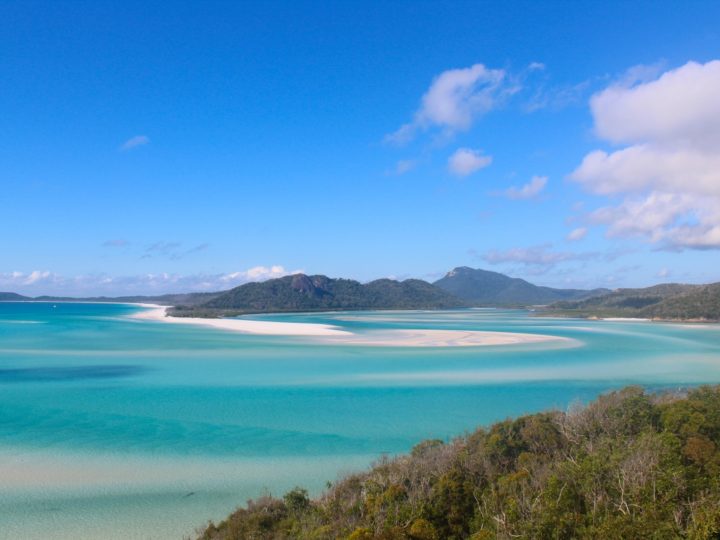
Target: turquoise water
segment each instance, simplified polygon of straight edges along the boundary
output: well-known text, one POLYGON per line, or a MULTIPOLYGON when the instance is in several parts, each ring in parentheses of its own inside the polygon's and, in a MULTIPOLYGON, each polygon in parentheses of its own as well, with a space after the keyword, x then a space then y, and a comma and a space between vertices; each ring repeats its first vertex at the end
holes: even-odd
POLYGON ((268 491, 278 495, 298 484, 319 492, 328 480, 365 467, 382 454, 404 452, 424 437, 448 438, 501 418, 588 400, 609 389, 636 383, 658 388, 720 382, 720 326, 533 318, 521 310, 467 310, 439 312, 364 312, 258 316, 254 319, 332 324, 360 333, 377 330, 419 328, 523 332, 565 337, 571 341, 480 347, 428 348, 325 344, 311 338, 244 335, 215 329, 138 320, 127 317, 141 308, 126 305, 92 304, 0 303, 0 538, 180 538, 209 519, 219 519, 248 498, 268 491))

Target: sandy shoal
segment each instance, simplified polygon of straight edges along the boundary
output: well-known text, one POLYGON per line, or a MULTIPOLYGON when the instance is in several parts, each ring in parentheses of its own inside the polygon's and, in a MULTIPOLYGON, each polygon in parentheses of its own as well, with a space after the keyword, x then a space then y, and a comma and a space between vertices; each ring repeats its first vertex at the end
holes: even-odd
POLYGON ((335 336, 352 335, 351 333, 330 325, 310 323, 293 323, 273 321, 256 321, 244 319, 219 319, 190 317, 174 317, 166 316, 166 310, 169 306, 161 306, 146 304, 136 304, 149 309, 132 315, 132 318, 158 321, 167 323, 199 325, 251 334, 262 335, 318 336, 335 336))
POLYGON ((271 335, 302 336, 316 339, 312 341, 328 344, 376 346, 387 347, 429 347, 492 346, 552 342, 573 341, 567 338, 548 335, 506 332, 418 329, 376 330, 359 333, 353 333, 332 325, 311 323, 297 323, 274 321, 256 321, 245 319, 218 319, 187 317, 174 317, 166 316, 167 306, 137 304, 147 309, 131 316, 136 319, 157 321, 174 324, 183 324, 198 325, 256 335, 271 335))

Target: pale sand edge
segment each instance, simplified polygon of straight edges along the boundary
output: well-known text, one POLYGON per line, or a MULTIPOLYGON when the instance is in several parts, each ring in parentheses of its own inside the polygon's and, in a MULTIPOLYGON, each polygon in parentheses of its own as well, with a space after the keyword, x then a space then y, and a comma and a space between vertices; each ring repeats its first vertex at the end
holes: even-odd
POLYGON ((620 317, 604 317, 602 318, 598 318, 598 320, 613 322, 651 322, 651 319, 647 318, 642 318, 620 317))
POLYGON ((273 321, 257 321, 241 319, 220 319, 192 317, 172 317, 166 315, 166 310, 171 306, 164 306, 152 304, 137 304, 131 304, 150 309, 131 315, 134 319, 150 320, 178 324, 189 324, 207 326, 215 328, 251 334, 262 335, 320 336, 349 336, 351 333, 329 325, 309 323, 293 323, 273 321))
POLYGON ((551 341, 571 343, 575 340, 556 336, 535 334, 462 330, 441 330, 413 329, 381 330, 358 334, 342 330, 335 326, 315 323, 295 323, 272 321, 257 321, 242 319, 210 319, 191 317, 171 317, 166 315, 166 310, 169 306, 135 303, 140 307, 151 308, 130 316, 135 319, 150 320, 174 324, 186 324, 199 325, 249 334, 260 335, 280 335, 319 338, 321 343, 345 345, 423 347, 487 346, 553 342, 551 341))

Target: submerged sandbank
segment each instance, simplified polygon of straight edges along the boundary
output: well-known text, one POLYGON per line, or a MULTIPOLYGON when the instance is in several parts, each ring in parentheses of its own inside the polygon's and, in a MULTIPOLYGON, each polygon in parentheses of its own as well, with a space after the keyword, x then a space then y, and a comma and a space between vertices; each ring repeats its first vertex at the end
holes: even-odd
POLYGON ((399 329, 397 330, 379 330, 337 338, 329 337, 322 341, 329 343, 350 344, 387 347, 394 346, 424 347, 491 346, 536 343, 555 341, 572 341, 565 338, 552 336, 521 333, 478 331, 415 329, 399 329))
POLYGON ((150 320, 176 324, 202 325, 219 329, 257 335, 281 335, 314 338, 313 341, 327 344, 393 347, 431 347, 490 346, 554 342, 569 342, 574 341, 567 338, 548 335, 522 333, 461 330, 406 329, 376 330, 354 333, 329 324, 270 321, 257 321, 245 319, 218 319, 187 317, 173 317, 165 315, 167 307, 149 304, 135 304, 148 309, 132 315, 136 319, 150 320))

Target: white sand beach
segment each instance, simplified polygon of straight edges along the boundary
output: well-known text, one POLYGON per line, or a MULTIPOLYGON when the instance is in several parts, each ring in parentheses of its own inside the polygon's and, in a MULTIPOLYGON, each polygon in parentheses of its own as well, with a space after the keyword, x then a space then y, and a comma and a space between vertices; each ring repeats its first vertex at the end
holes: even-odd
POLYGON ((313 336, 351 336, 351 333, 330 325, 303 323, 291 323, 271 321, 257 321, 242 319, 220 319, 189 317, 170 317, 165 314, 169 306, 162 306, 150 304, 135 304, 139 306, 149 308, 132 316, 132 318, 158 321, 177 324, 186 324, 207 326, 220 329, 259 335, 313 336))
POLYGON ((219 319, 188 317, 171 317, 166 315, 167 306, 148 304, 135 304, 147 309, 131 316, 136 319, 150 320, 174 324, 186 324, 207 326, 219 329, 257 335, 276 335, 308 337, 320 342, 330 344, 355 345, 390 347, 466 347, 510 345, 559 341, 568 342, 573 340, 555 336, 524 333, 454 330, 411 329, 381 330, 353 333, 332 325, 313 323, 295 323, 275 321, 256 321, 245 319, 219 319))
POLYGON ((606 317, 598 319, 611 322, 648 322, 652 320, 648 318, 641 318, 621 317, 606 317))

